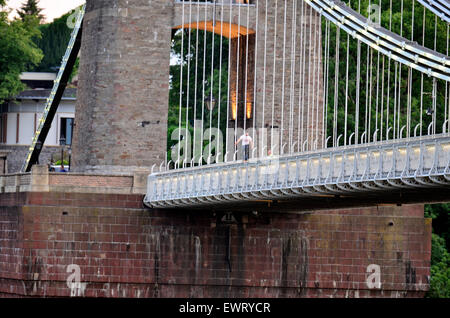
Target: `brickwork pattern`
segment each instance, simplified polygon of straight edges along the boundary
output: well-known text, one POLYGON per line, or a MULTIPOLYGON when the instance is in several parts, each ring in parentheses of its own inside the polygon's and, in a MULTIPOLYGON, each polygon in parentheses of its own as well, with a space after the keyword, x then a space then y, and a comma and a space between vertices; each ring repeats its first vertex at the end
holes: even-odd
POLYGON ((159 164, 164 158, 167 135, 167 118, 169 79, 171 20, 173 1, 161 0, 146 1, 142 0, 124 1, 97 0, 87 2, 86 13, 83 28, 83 40, 81 51, 80 75, 75 120, 73 147, 73 168, 78 171, 131 172, 138 167, 150 167, 155 163, 159 164), (143 128, 144 121, 151 123, 143 128))
POLYGON ((66 281, 70 274, 66 271, 70 264, 78 264, 81 270, 82 296, 91 297, 422 297, 428 288, 431 244, 431 222, 423 219, 423 206, 393 206, 319 211, 305 214, 267 213, 256 216, 251 213, 235 213, 236 224, 221 222, 223 215, 209 211, 177 211, 148 210, 142 208, 142 196, 56 193, 0 194, 0 223, 2 227, 0 244, 0 296, 71 296, 66 281), (381 267, 381 289, 370 289, 367 285, 367 266, 375 263, 381 267))
POLYGON ((133 177, 131 176, 128 177, 124 176, 91 176, 72 174, 49 174, 49 185, 53 185, 56 186, 60 185, 67 186, 79 186, 102 187, 133 187, 133 177))

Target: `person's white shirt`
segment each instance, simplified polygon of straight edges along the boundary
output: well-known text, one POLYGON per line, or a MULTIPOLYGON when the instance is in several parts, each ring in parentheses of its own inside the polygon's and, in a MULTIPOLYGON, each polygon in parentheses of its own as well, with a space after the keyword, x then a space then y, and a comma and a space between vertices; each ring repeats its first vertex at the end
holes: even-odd
POLYGON ((236 144, 240 142, 241 141, 242 141, 242 145, 245 146, 250 145, 252 143, 252 139, 251 137, 244 134, 245 135, 242 135, 236 143, 236 144))

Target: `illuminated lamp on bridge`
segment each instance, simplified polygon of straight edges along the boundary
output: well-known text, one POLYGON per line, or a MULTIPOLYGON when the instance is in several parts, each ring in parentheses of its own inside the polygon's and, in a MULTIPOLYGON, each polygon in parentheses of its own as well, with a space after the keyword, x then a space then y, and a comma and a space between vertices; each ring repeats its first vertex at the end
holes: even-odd
POLYGON ((214 96, 209 96, 205 98, 205 103, 207 107, 207 108, 209 111, 213 111, 216 105, 216 98, 215 100, 214 96))

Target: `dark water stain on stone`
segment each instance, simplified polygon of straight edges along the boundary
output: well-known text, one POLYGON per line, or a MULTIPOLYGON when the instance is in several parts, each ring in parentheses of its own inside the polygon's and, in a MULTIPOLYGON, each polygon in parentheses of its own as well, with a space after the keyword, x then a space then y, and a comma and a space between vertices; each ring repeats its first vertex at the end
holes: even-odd
POLYGON ((405 281, 407 285, 407 288, 413 287, 410 285, 414 285, 416 282, 416 269, 411 265, 411 261, 406 261, 405 264, 405 281))
POLYGON ((282 240, 281 286, 284 287, 281 292, 287 291, 289 287, 294 287, 289 285, 289 279, 297 281, 297 294, 300 296, 304 296, 306 292, 308 273, 308 239, 301 233, 295 233, 282 240))
POLYGON ((300 261, 299 278, 298 277, 299 282, 300 292, 300 296, 305 296, 306 292, 308 273, 309 273, 308 260, 308 240, 307 238, 302 236, 301 239, 300 261))
POLYGON ((34 288, 37 280, 39 280, 43 270, 44 265, 43 264, 43 260, 39 257, 31 257, 31 256, 27 258, 27 264, 26 264, 28 280, 26 280, 25 284, 26 294, 31 296, 34 292, 34 288))
POLYGON ((289 256, 291 252, 291 244, 292 238, 290 237, 286 239, 283 239, 282 244, 283 244, 282 249, 282 266, 281 271, 282 269, 281 278, 281 286, 283 287, 287 287, 288 271, 288 262, 289 256))

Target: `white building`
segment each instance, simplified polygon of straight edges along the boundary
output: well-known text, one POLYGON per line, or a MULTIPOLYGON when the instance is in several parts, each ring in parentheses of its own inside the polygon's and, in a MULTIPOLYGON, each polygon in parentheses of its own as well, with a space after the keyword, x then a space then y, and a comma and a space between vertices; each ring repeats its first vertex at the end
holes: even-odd
MULTIPOLYGON (((2 105, 0 111, 0 155, 4 157, 7 152, 7 168, 0 167, 0 173, 10 173, 19 171, 24 160, 42 114, 45 107, 46 100, 50 94, 56 74, 52 73, 23 73, 21 79, 29 88, 18 95, 15 100, 2 105)), ((65 137, 67 146, 71 144, 76 100, 76 88, 66 88, 45 143, 40 159, 40 163, 48 163, 52 154, 60 152, 60 138, 65 137)))

